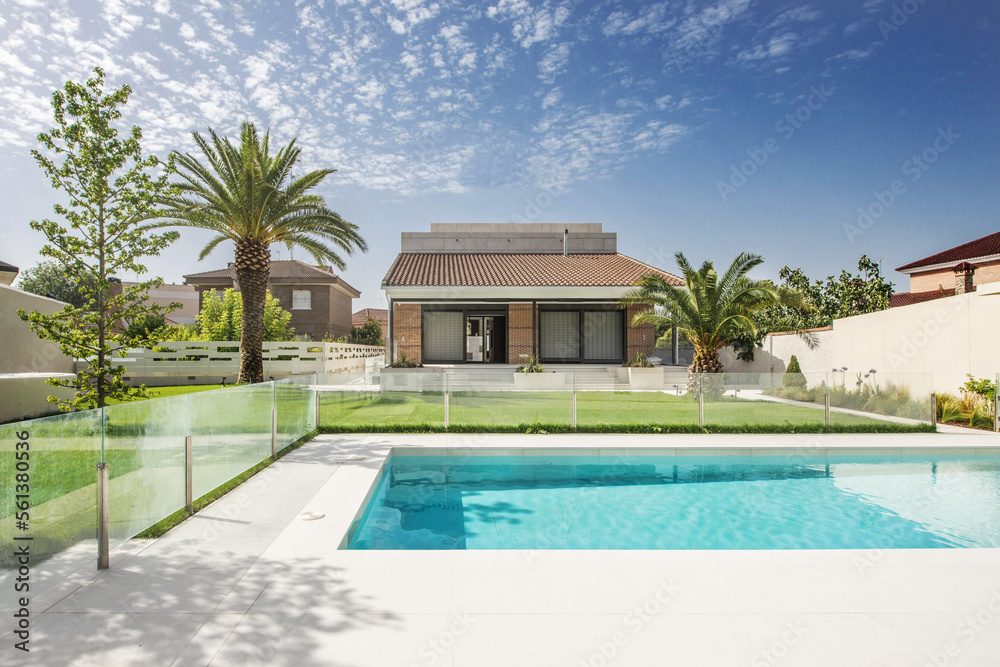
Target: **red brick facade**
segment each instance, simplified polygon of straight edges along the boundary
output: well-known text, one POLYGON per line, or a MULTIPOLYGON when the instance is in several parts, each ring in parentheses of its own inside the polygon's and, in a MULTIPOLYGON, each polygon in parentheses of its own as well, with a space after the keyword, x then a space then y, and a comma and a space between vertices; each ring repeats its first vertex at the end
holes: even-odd
POLYGON ((626 311, 627 338, 626 345, 626 359, 630 359, 641 353, 651 357, 654 353, 657 336, 655 326, 649 323, 642 324, 636 327, 632 327, 632 320, 635 315, 652 307, 644 305, 629 305, 626 311))
MULTIPOLYGON (((922 273, 915 273, 910 275, 910 292, 916 293, 934 291, 942 287, 946 290, 954 289, 956 285, 956 279, 953 267, 946 268, 922 273)), ((973 283, 977 286, 989 283, 1000 282, 1000 261, 973 263, 976 267, 973 283)))
POLYGON ((532 315, 532 304, 512 304, 508 305, 508 363, 521 365, 533 352, 532 337, 533 320, 532 315))
POLYGON ((421 335, 422 323, 422 312, 420 304, 393 304, 393 319, 392 326, 394 339, 390 344, 395 344, 394 361, 399 359, 402 354, 406 355, 409 361, 422 364, 422 339, 421 335))

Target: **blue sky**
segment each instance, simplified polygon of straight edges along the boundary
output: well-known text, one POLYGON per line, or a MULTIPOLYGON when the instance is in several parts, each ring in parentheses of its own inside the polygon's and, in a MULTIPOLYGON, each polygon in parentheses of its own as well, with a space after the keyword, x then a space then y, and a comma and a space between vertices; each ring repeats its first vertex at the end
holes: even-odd
MULTIPOLYGON (((399 248, 399 232, 426 230, 431 222, 600 222, 619 235, 619 250, 670 271, 675 251, 724 264, 742 250, 760 252, 767 262, 758 275, 774 278, 782 265, 800 266, 815 278, 854 268, 862 252, 879 259, 903 291, 907 281, 893 267, 1000 229, 999 10, 996 3, 931 0, 786 3, 743 0, 651 3, 501 0, 478 3, 408 0, 356 2, 77 1, 0 1, 0 197, 6 203, 0 230, 0 260, 31 267, 44 240, 27 223, 49 215, 57 197, 30 157, 35 134, 51 126, 50 93, 67 79, 82 80, 94 65, 105 67, 111 82, 134 87, 125 119, 144 128, 144 148, 159 155, 193 148, 189 133, 212 128, 233 136, 242 118, 254 119, 282 143, 298 136, 306 165, 338 168, 320 190, 332 208, 359 225, 372 250, 351 259, 343 276, 363 292, 357 307, 382 305, 379 282, 399 248)), ((232 260, 232 248, 223 246, 201 264, 195 256, 208 235, 185 230, 180 241, 148 265, 168 282, 182 282, 182 274, 217 268, 232 260)))

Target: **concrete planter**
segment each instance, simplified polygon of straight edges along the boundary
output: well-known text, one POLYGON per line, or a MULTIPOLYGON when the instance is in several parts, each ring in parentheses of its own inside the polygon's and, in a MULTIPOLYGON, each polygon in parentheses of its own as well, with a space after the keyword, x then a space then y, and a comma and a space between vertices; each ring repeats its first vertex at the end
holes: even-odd
POLYGON ((639 367, 629 367, 628 372, 629 385, 632 389, 645 390, 660 389, 664 389, 664 369, 660 367, 643 368, 639 367))
POLYGON ((441 368, 386 368, 379 370, 381 391, 401 391, 410 392, 433 391, 444 391, 446 378, 441 368))
POLYGON ((548 372, 540 373, 514 373, 514 385, 516 389, 531 390, 545 390, 566 389, 566 373, 548 372))

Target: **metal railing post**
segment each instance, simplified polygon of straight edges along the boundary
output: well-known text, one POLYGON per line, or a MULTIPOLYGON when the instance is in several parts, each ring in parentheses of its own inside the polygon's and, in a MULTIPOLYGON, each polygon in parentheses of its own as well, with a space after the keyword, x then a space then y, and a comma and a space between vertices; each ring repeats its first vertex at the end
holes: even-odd
POLYGON ((444 373, 444 426, 447 430, 449 426, 450 420, 450 401, 449 378, 448 374, 444 373))
POLYGON ((831 396, 829 392, 829 387, 827 387, 824 398, 825 423, 826 427, 831 425, 831 396))
POLYGON ((315 422, 314 426, 317 430, 320 425, 320 393, 318 389, 315 389, 314 392, 315 396, 314 401, 315 405, 314 408, 315 418, 315 422))
POLYGON ((572 428, 576 430, 578 421, 577 418, 577 393, 574 387, 572 395, 572 428))
POLYGON ((185 441, 185 479, 186 507, 189 514, 194 514, 193 503, 193 436, 187 435, 185 441))
POLYGON ((1000 433, 1000 373, 997 373, 996 382, 994 392, 994 431, 1000 433))
POLYGON ((937 424, 937 398, 936 393, 931 393, 931 419, 930 424, 937 424))
POLYGON ((97 465, 97 531, 98 553, 98 569, 108 569, 110 552, 109 519, 109 463, 102 462, 97 465))
POLYGON ((271 423, 272 427, 271 436, 271 456, 274 461, 277 457, 277 411, 276 407, 272 407, 272 418, 271 423))
POLYGON ((704 429, 705 421, 705 414, 704 409, 705 405, 704 398, 704 378, 699 376, 698 410, 699 414, 699 427, 704 429))

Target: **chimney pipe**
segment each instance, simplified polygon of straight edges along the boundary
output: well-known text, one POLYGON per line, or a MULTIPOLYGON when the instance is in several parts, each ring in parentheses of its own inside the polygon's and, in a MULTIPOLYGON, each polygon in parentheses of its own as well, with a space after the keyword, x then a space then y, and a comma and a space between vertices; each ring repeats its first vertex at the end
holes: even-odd
POLYGON ((563 241, 563 256, 568 256, 568 228, 564 228, 563 241))

